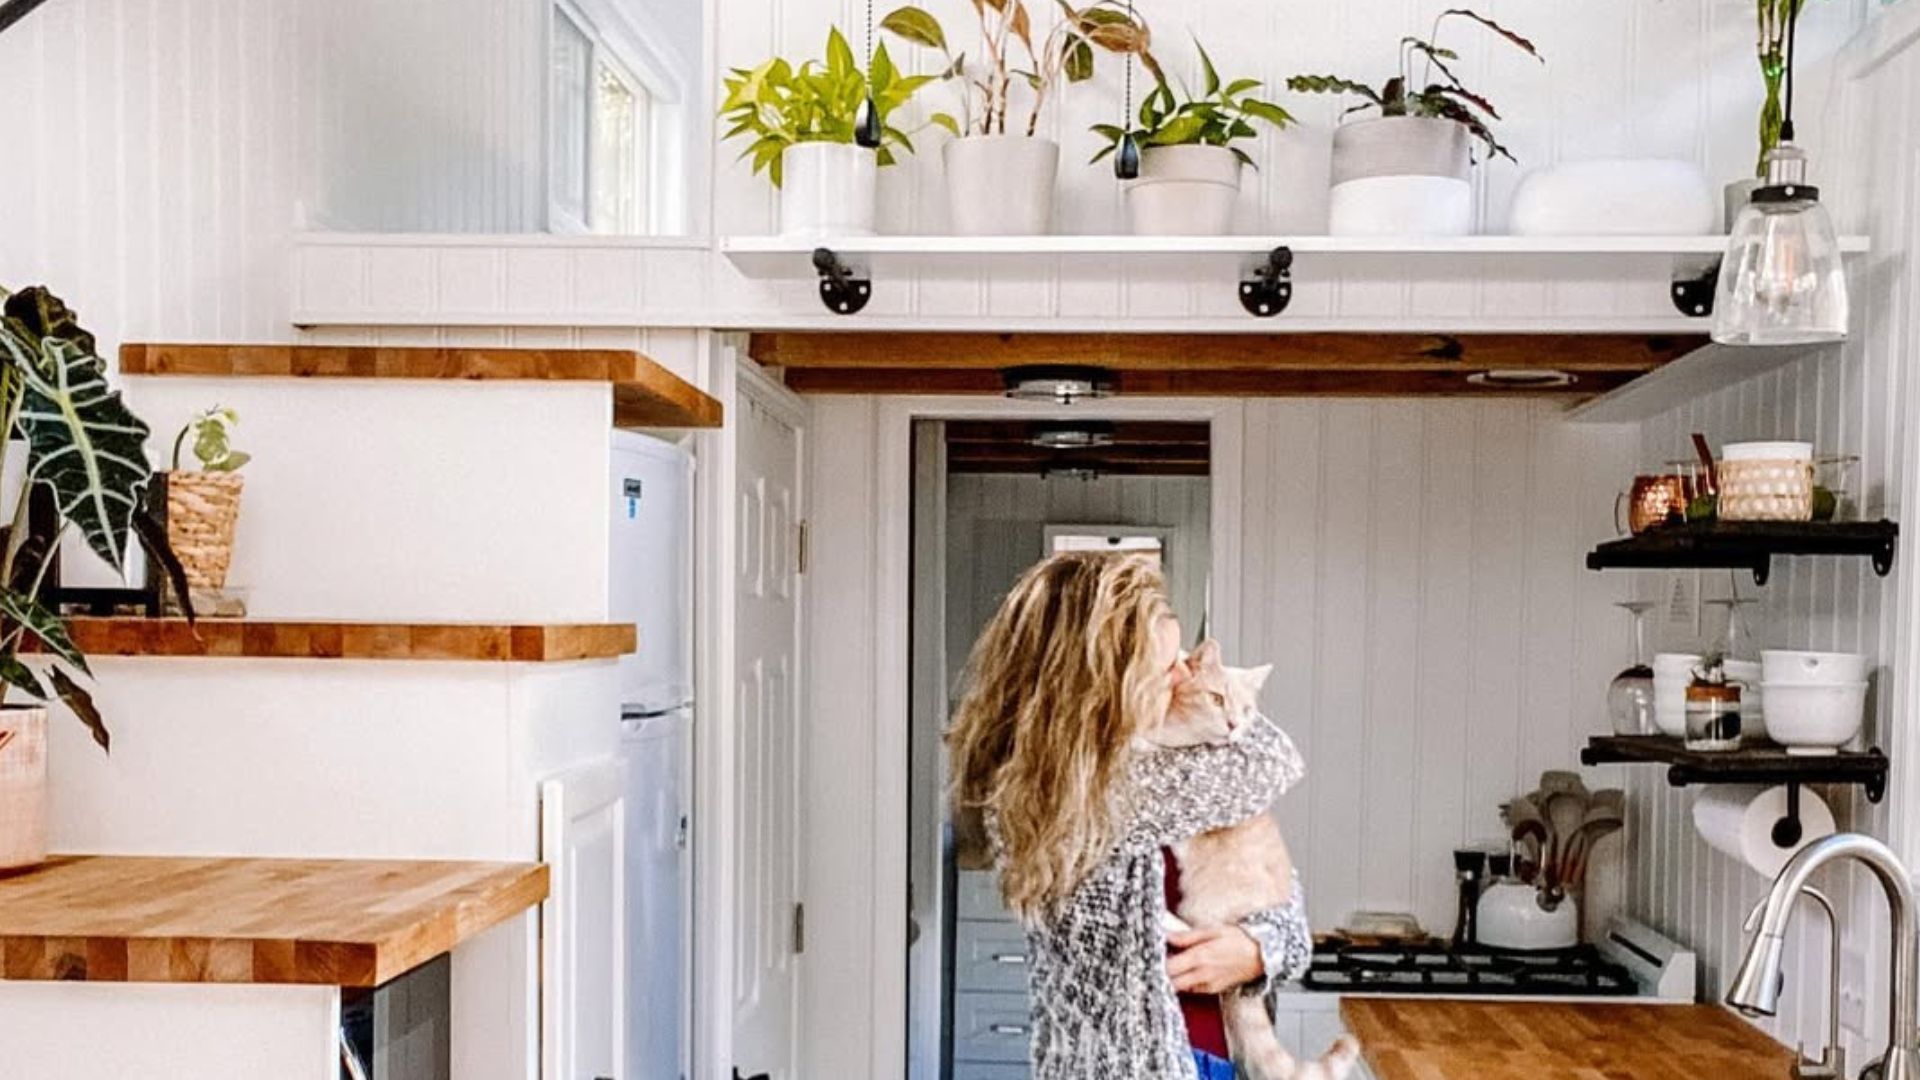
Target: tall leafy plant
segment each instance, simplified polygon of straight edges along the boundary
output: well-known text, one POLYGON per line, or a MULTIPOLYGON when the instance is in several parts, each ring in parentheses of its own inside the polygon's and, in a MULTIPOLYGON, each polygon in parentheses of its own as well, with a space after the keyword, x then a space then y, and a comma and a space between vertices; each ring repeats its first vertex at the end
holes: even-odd
POLYGON ((896 151, 913 152, 912 135, 932 124, 959 132, 953 117, 936 111, 914 133, 894 125, 888 119, 934 76, 901 74, 882 43, 876 47, 867 69, 862 71, 844 35, 836 28, 829 31, 824 62, 810 59, 796 66, 782 58, 772 58, 751 69, 735 69, 722 81, 726 94, 720 109, 721 116, 732 124, 722 139, 752 138, 742 157, 751 157, 754 173, 766 172, 776 187, 782 185, 784 152, 789 146, 805 142, 853 143, 860 108, 870 92, 881 127, 881 145, 875 150, 879 165, 890 165, 896 162, 896 151))
MULTIPOLYGON (((1156 87, 1142 100, 1133 134, 1138 146, 1210 145, 1229 148, 1242 163, 1253 167, 1252 157, 1232 142, 1257 137, 1258 130, 1252 121, 1263 121, 1282 130, 1295 120, 1282 106, 1253 96, 1263 85, 1259 79, 1243 78, 1224 82, 1204 47, 1195 41, 1202 72, 1201 93, 1196 95, 1180 80, 1177 87, 1155 65, 1156 87)), ((1114 153, 1129 131, 1119 125, 1097 124, 1091 128, 1108 142, 1091 160, 1096 163, 1114 153)))
POLYGON ((62 301, 40 286, 12 293, 0 288, 0 459, 3 470, 9 455, 23 454, 25 481, 16 495, 0 556, 0 704, 14 690, 40 702, 57 695, 87 727, 103 749, 110 744, 104 720, 78 677, 92 674, 60 614, 44 601, 42 591, 62 537, 77 530, 96 554, 122 572, 132 545, 140 544, 165 567, 183 601, 187 595, 184 574, 157 522, 145 511, 145 495, 152 473, 145 453, 149 427, 129 410, 106 379, 106 364, 96 351, 96 342, 62 301), (50 534, 29 536, 29 505, 36 490, 50 497, 56 519, 50 534), (44 680, 20 658, 28 650, 49 655, 44 680))
POLYGON ((1496 138, 1490 124, 1501 116, 1489 100, 1463 85, 1452 65, 1461 59, 1458 51, 1436 44, 1448 19, 1463 19, 1480 25, 1535 59, 1544 61, 1532 41, 1486 17, 1467 9, 1447 9, 1437 16, 1429 37, 1404 36, 1399 44, 1399 72, 1377 87, 1338 75, 1299 75, 1288 79, 1288 87, 1296 92, 1355 94, 1364 100, 1346 112, 1378 109, 1383 116, 1412 116, 1447 119, 1463 125, 1487 152, 1514 160, 1513 155, 1496 138), (1414 80, 1414 66, 1423 65, 1419 80, 1414 80))
POLYGON ((938 51, 946 61, 942 77, 962 82, 962 131, 968 135, 1036 134, 1042 113, 1062 82, 1081 82, 1093 77, 1096 50, 1137 55, 1158 76, 1150 51, 1151 34, 1146 23, 1117 0, 1099 0, 1077 9, 1064 0, 1053 0, 1058 13, 1044 33, 1036 36, 1033 16, 1025 0, 974 0, 973 7, 978 19, 979 48, 975 58, 953 51, 941 22, 921 7, 906 5, 887 14, 881 24, 885 30, 915 44, 938 51), (1026 87, 1028 104, 1022 120, 1013 103, 1015 87, 1026 87))

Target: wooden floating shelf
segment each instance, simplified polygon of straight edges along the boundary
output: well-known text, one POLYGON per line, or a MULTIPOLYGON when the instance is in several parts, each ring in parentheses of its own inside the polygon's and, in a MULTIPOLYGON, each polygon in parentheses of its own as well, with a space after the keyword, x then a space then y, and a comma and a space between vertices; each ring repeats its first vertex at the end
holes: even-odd
POLYGON ((385 983, 547 898, 548 870, 541 864, 425 861, 58 856, 38 867, 0 878, 0 979, 182 983, 308 984, 363 988, 385 983))
POLYGON ((1794 755, 1777 746, 1763 746, 1716 752, 1688 750, 1677 737, 1657 735, 1649 736, 1596 736, 1581 752, 1582 763, 1589 766, 1607 764, 1666 764, 1671 786, 1748 783, 1771 784, 1856 784, 1862 786, 1870 801, 1879 802, 1884 795, 1889 766, 1888 758, 1877 748, 1861 751, 1840 751, 1831 755, 1794 755))
POLYGON ((789 388, 812 393, 1000 393, 1003 369, 1020 365, 1092 364, 1115 372, 1121 393, 1162 395, 1419 395, 1588 397, 1653 372, 1706 343, 1705 337, 1690 335, 1594 334, 1223 333, 1183 334, 864 332, 852 330, 753 333, 748 350, 757 362, 780 369, 789 388), (1561 386, 1479 385, 1467 377, 1488 370, 1531 371, 1543 368, 1571 373, 1575 381, 1561 386))
POLYGON ((192 624, 179 618, 74 617, 67 620, 75 644, 91 656, 525 662, 555 662, 613 658, 635 652, 639 632, 632 624, 434 624, 202 619, 192 624))
POLYGON ((1871 558, 1875 571, 1883 576, 1891 571, 1897 543, 1898 524, 1884 520, 1871 522, 1709 522, 1658 526, 1638 535, 1602 543, 1586 556, 1588 569, 1730 568, 1750 570, 1758 584, 1766 583, 1773 555, 1865 556, 1871 558))
POLYGON ((122 375, 156 376, 438 379, 607 382, 613 386, 615 427, 718 428, 724 423, 721 403, 641 353, 630 350, 400 347, 360 346, 129 343, 120 347, 119 360, 122 375))

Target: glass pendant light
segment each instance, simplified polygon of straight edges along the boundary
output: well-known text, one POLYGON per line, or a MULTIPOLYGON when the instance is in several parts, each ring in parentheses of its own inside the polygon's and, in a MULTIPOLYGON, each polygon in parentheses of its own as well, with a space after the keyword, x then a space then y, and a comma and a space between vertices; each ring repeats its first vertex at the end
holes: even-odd
POLYGON ((1711 337, 1719 344, 1740 346, 1796 345, 1844 341, 1850 320, 1847 290, 1837 235, 1817 188, 1806 183, 1807 154, 1793 143, 1793 45, 1799 5, 1795 2, 1788 27, 1786 102, 1779 144, 1767 154, 1765 185, 1756 189, 1733 223, 1717 284, 1711 337))

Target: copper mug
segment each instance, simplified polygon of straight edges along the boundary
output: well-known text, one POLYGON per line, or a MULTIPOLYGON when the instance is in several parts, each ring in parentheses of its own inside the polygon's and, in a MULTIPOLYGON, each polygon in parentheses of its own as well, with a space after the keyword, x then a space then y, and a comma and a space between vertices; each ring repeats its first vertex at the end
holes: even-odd
POLYGON ((1630 492, 1617 495, 1614 514, 1616 529, 1623 534, 1637 535, 1670 521, 1685 521, 1688 503, 1687 484, 1684 477, 1670 474, 1636 476, 1630 492), (1623 502, 1627 511, 1624 526, 1620 516, 1623 502))

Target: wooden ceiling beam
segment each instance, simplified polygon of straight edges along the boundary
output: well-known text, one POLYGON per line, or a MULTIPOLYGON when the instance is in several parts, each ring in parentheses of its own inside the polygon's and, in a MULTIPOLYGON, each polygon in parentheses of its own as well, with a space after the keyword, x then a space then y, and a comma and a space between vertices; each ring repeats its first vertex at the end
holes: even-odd
MULTIPOLYGON (((1119 394, 1141 396, 1374 396, 1544 397, 1573 401, 1602 393, 1632 380, 1640 371, 1582 371, 1574 384, 1553 388, 1519 388, 1473 385, 1466 380, 1472 370, 1385 370, 1123 371, 1116 377, 1119 394)), ((998 394, 1004 390, 1000 376, 995 370, 922 368, 818 369, 801 367, 784 372, 786 386, 799 393, 834 394, 998 394)), ((1098 415, 1098 402, 1085 405, 1090 419, 1098 415)))
POLYGON ((929 368, 963 370, 994 370, 1029 364, 1091 364, 1119 371, 1281 370, 1340 371, 1469 371, 1495 369, 1553 368, 1570 371, 1649 372, 1706 343, 1702 336, 1625 334, 1410 334, 1384 333, 1212 334, 965 333, 824 331, 782 331, 751 334, 749 350, 755 361, 790 371, 929 368))

